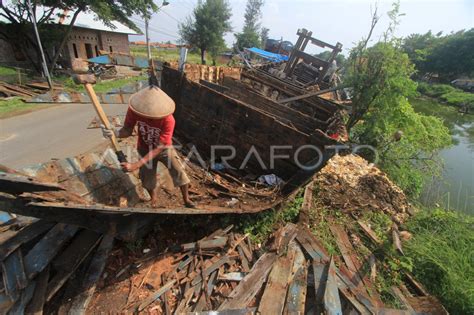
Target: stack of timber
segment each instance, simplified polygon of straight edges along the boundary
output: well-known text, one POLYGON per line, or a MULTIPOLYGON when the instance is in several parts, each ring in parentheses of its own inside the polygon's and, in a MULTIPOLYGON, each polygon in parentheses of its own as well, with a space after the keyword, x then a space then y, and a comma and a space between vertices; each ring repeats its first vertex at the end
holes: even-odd
MULTIPOLYGON (((41 314, 45 306, 61 289, 76 270, 80 268, 85 270, 82 280, 75 283, 79 290, 94 292, 96 279, 100 276, 104 267, 108 253, 112 247, 114 238, 109 235, 105 235, 76 226, 19 216, 2 225, 2 231, 0 239, 0 258, 2 270, 3 285, 0 294, 0 314, 41 314)), ((77 295, 72 302, 79 311, 88 303, 86 295, 77 295)))
POLYGON ((26 86, 22 86, 11 84, 9 84, 5 82, 0 82, 0 95, 2 95, 6 97, 11 97, 15 96, 25 98, 29 98, 37 95, 40 94, 34 91, 30 88, 26 86))
POLYGON ((106 270, 116 270, 98 288, 87 311, 91 313, 120 313, 133 312, 152 314, 356 314, 447 314, 436 299, 428 295, 422 286, 415 282, 417 287, 401 285, 393 288, 393 296, 403 308, 396 309, 386 306, 374 288, 374 283, 351 251, 351 245, 347 243, 347 234, 339 227, 332 227, 340 238, 341 250, 345 249, 343 256, 330 256, 317 238, 306 228, 290 223, 275 232, 269 242, 262 249, 251 242, 247 235, 232 233, 232 226, 218 230, 195 242, 172 246, 161 253, 146 254, 131 265, 106 267, 106 270))

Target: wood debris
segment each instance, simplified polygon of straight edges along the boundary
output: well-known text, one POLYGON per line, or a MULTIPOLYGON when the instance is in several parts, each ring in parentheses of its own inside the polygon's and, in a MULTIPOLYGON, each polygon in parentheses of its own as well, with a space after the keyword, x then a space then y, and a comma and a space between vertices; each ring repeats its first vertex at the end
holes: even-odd
POLYGON ((323 204, 335 210, 342 210, 348 213, 352 213, 357 216, 359 211, 380 211, 389 214, 395 222, 401 223, 408 217, 411 206, 402 190, 393 183, 384 173, 361 157, 350 154, 345 156, 337 155, 330 159, 327 164, 320 172, 314 181, 319 191, 318 196, 323 204))

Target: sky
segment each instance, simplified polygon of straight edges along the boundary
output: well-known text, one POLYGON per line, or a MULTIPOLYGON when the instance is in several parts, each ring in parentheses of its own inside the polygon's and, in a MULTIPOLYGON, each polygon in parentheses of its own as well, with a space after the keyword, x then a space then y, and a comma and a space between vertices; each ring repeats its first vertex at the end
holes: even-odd
MULTIPOLYGON (((382 16, 378 25, 375 30, 373 40, 379 38, 388 25, 388 18, 386 12, 390 10, 393 1, 379 0, 266 0, 262 10, 261 25, 270 29, 270 38, 289 40, 294 43, 297 38, 296 33, 298 29, 305 28, 313 32, 313 37, 332 44, 339 42, 343 44, 343 53, 346 54, 353 44, 368 34, 371 18, 371 13, 377 3, 378 13, 382 16)), ((469 29, 474 27, 474 0, 400 0, 400 12, 405 14, 401 19, 401 23, 397 30, 396 35, 401 37, 414 33, 425 33, 430 30, 435 33, 441 31, 445 34, 463 29, 469 29)), ((160 12, 154 14, 150 22, 150 39, 157 42, 166 41, 176 42, 179 38, 178 29, 178 24, 191 14, 198 0, 168 0, 170 4, 162 8, 160 12)), ((226 43, 230 47, 234 41, 234 32, 240 32, 243 25, 246 0, 228 0, 232 9, 231 23, 234 31, 225 35, 226 43)), ((308 46, 307 51, 313 53, 320 52, 319 48, 308 46)), ((130 36, 130 40, 144 40, 144 36, 130 36)), ((142 29, 143 23, 138 19, 133 18, 142 29)), ((161 0, 155 3, 162 4, 161 0)))

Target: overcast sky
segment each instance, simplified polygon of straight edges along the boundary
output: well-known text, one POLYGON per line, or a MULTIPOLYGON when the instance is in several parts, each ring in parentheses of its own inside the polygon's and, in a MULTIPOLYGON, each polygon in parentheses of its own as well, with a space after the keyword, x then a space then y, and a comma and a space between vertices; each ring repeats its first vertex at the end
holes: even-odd
MULTIPOLYGON (((374 38, 378 37, 386 28, 388 21, 386 12, 390 10, 392 1, 380 0, 378 1, 360 0, 266 0, 262 11, 263 16, 260 24, 270 29, 270 38, 289 40, 294 43, 297 37, 296 32, 300 27, 313 31, 313 36, 334 45, 338 41, 342 43, 344 48, 343 53, 347 54, 347 49, 351 47, 354 43, 367 34, 370 24, 371 11, 377 1, 379 15, 383 12, 383 16, 377 27, 374 38)), ((401 13, 405 13, 397 32, 397 36, 404 36, 414 33, 424 33, 431 29, 434 33, 441 31, 446 33, 474 27, 474 0, 401 0, 401 13)), ((178 39, 178 22, 184 20, 186 16, 191 15, 197 0, 167 0, 171 3, 152 17, 150 24, 151 28, 150 35, 151 41, 171 41, 175 43, 178 39)), ((232 8, 232 20, 233 32, 241 31, 244 21, 244 15, 246 0, 229 0, 232 8)), ((230 33, 225 36, 228 47, 234 42, 234 35, 230 33)), ((143 40, 145 36, 130 36, 130 40, 143 40)), ((310 52, 317 52, 312 47, 310 52)), ((160 0, 155 3, 160 4, 160 0)))

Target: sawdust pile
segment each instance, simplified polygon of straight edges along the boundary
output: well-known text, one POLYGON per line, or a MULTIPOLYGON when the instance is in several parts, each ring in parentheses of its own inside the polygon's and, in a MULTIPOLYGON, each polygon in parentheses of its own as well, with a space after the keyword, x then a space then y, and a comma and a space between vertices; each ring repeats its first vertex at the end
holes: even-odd
POLYGON ((350 212, 356 215, 363 211, 382 211, 390 215, 397 222, 403 222, 407 217, 411 207, 403 191, 393 183, 385 174, 372 164, 370 164, 364 159, 355 155, 349 155, 343 156, 337 155, 329 160, 327 164, 316 177, 315 182, 318 187, 318 199, 327 207, 337 210, 341 210, 345 212, 350 212))

